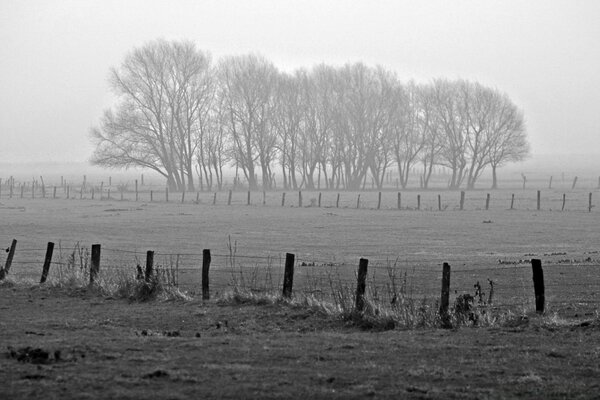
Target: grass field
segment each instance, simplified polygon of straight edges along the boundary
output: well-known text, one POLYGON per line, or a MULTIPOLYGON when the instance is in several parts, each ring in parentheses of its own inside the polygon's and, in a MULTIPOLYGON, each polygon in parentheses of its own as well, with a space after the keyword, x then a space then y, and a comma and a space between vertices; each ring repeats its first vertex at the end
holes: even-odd
MULTIPOLYGON (((298 207, 290 193, 285 207, 281 207, 281 193, 269 193, 263 206, 261 193, 253 194, 258 200, 246 206, 246 193, 235 193, 232 206, 212 202, 212 195, 206 194, 198 202, 157 202, 108 199, 1 199, 0 204, 0 244, 8 247, 13 237, 19 241, 10 274, 12 283, 0 285, 0 344, 7 357, 0 357, 0 397, 9 398, 167 398, 213 397, 224 398, 511 398, 592 398, 597 394, 600 354, 598 311, 600 284, 599 211, 588 212, 586 192, 567 194, 578 202, 560 212, 553 205, 560 192, 544 194, 541 211, 536 209, 536 191, 520 192, 518 207, 508 211, 511 191, 494 191, 489 211, 484 209, 486 192, 468 192, 464 211, 457 210, 460 192, 440 192, 449 205, 439 212, 437 192, 423 192, 421 211, 409 202, 418 192, 403 192, 404 209, 396 210, 396 192, 384 192, 381 210, 377 210, 377 192, 361 192, 361 207, 356 209, 356 193, 343 193, 349 200, 335 208, 336 193, 324 192, 321 207, 298 207), (386 332, 364 331, 318 309, 287 303, 250 304, 218 300, 240 276, 257 280, 253 284, 278 293, 286 251, 296 255, 295 293, 327 291, 333 281, 353 289, 359 257, 370 259, 367 293, 385 303, 393 273, 413 298, 439 299, 442 262, 452 264, 451 300, 473 291, 477 281, 487 293, 488 278, 494 282, 494 306, 513 312, 505 322, 485 328, 395 330, 386 332), (84 288, 37 286, 47 242, 57 243, 50 276, 56 283, 74 253, 71 268, 82 261, 92 242, 102 244, 101 275, 133 274, 136 263, 143 264, 146 250, 155 250, 155 263, 170 268, 176 265, 181 289, 199 293, 202 249, 212 249, 211 284, 214 300, 134 303, 105 296, 84 288), (534 314, 530 258, 543 259, 548 313, 544 318, 534 314), (27 354, 27 347, 50 351, 50 359, 38 360, 27 354)), ((308 205, 318 193, 306 194, 304 198, 308 205)))

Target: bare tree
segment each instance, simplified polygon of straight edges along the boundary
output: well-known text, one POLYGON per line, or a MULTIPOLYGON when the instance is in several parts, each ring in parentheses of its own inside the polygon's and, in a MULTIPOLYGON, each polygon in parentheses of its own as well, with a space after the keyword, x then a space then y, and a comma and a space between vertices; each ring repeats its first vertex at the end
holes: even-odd
POLYGON ((248 182, 250 189, 256 189, 258 185, 256 172, 257 162, 262 171, 263 188, 270 188, 273 179, 271 167, 275 154, 277 137, 272 125, 272 115, 274 104, 273 97, 278 73, 274 66, 264 58, 254 55, 247 55, 227 58, 222 61, 220 66, 221 94, 224 98, 228 116, 227 121, 227 129, 232 140, 233 158, 242 170, 248 182))
POLYGON ((112 68, 109 83, 119 100, 114 110, 106 110, 98 128, 92 128, 91 135, 97 147, 92 157, 92 163, 106 167, 119 168, 136 166, 149 168, 164 176, 170 188, 184 190, 187 186, 193 189, 193 160, 198 109, 204 99, 199 94, 204 83, 210 62, 209 57, 200 51, 190 42, 170 42, 158 40, 134 50, 127 56, 119 69, 112 68))

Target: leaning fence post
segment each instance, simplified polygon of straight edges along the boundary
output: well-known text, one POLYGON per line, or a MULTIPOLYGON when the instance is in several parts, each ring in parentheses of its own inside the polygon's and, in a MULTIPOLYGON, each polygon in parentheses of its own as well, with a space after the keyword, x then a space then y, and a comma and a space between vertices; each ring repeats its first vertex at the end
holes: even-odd
POLYGON ((93 244, 91 248, 91 253, 90 276, 90 285, 93 284, 99 272, 100 268, 101 248, 101 244, 93 244))
POLYGON ((513 193, 511 196, 511 200, 510 209, 513 210, 515 196, 513 193))
POLYGON ((543 272, 542 264, 540 259, 531 259, 532 266, 535 298, 536 308, 536 313, 543 313, 545 305, 545 292, 543 272))
POLYGON ((447 263, 443 263, 442 283, 441 294, 440 309, 440 313, 444 325, 447 325, 449 317, 448 313, 449 305, 450 286, 451 270, 451 266, 447 263))
POLYGON ((146 261, 145 276, 145 282, 149 282, 153 274, 153 269, 154 251, 147 251, 146 261))
POLYGON ((209 283, 209 270, 211 262, 211 254, 209 249, 203 249, 202 276, 202 296, 203 300, 210 300, 209 283))
POLYGON ((356 208, 358 209, 360 206, 360 194, 358 194, 356 208))
POLYGON ((294 269, 295 255, 290 253, 286 253, 286 257, 284 274, 284 278, 282 295, 286 298, 290 298, 292 294, 294 269))
POLYGON ((54 244, 53 242, 48 242, 47 249, 44 262, 42 274, 41 278, 40 283, 44 283, 46 282, 49 271, 50 266, 53 252, 54 244))
POLYGON ((361 312, 364 310, 365 304, 366 279, 367 275, 368 263, 368 259, 361 258, 359 262, 359 267, 358 271, 357 284, 355 306, 356 311, 361 312))
POLYGON ((0 280, 4 279, 9 272, 15 252, 17 241, 16 239, 13 239, 8 254, 5 264, 4 269, 0 270, 1 274, 0 276, 0 280))
POLYGON ((183 189, 182 194, 181 200, 181 204, 184 204, 185 200, 185 193, 186 193, 185 189, 183 189))

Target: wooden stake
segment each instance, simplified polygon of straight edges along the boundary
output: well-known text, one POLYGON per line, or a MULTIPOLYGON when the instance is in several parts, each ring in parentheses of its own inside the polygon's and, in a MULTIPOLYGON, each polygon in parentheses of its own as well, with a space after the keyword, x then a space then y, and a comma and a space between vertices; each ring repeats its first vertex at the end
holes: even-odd
POLYGON ((286 258, 284 274, 284 278, 282 294, 284 298, 291 298, 293 286, 293 279, 294 271, 295 255, 290 253, 286 253, 286 258))
POLYGON ((182 204, 184 203, 185 199, 185 188, 182 192, 181 203, 182 204))
POLYGON ((537 210, 539 211, 541 208, 541 192, 539 189, 537 192, 537 210))
POLYGON ((11 244, 5 264, 4 268, 2 272, 4 276, 1 280, 8 274, 11 267, 13 258, 15 253, 17 243, 17 239, 13 239, 11 244))
POLYGON ((339 207, 340 193, 337 194, 336 204, 336 208, 340 208, 339 207))
POLYGON ((94 285, 93 284, 99 272, 100 268, 101 248, 101 244, 93 244, 91 249, 91 253, 90 276, 90 285, 94 285))
POLYGON ((366 303, 365 301, 366 281, 368 266, 368 259, 361 258, 359 262, 359 267, 358 271, 357 284, 355 304, 355 310, 359 312, 363 311, 366 303))
POLYGON ((169 201, 169 190, 168 188, 169 187, 165 188, 165 199, 168 204, 169 201))
POLYGON ((298 200, 298 207, 300 207, 301 208, 303 204, 302 199, 302 193, 300 190, 298 193, 299 202, 298 200))
POLYGON ((203 252, 202 275, 202 296, 203 300, 210 300, 209 283, 209 270, 211 262, 211 254, 209 249, 204 249, 203 252))
POLYGON ((419 195, 421 194, 417 195, 417 210, 420 210, 421 206, 421 195, 419 195))
POLYGON ((487 193, 486 198, 486 202, 485 209, 488 210, 489 210, 490 198, 490 193, 487 193))
POLYGON ((461 191, 460 201, 459 206, 461 211, 464 210, 465 193, 464 191, 461 191))
POLYGON ((545 292, 543 271, 542 264, 540 259, 531 259, 533 275, 535 298, 536 308, 536 312, 540 314, 544 312, 545 304, 545 292))
POLYGON ((510 209, 513 210, 515 196, 513 193, 511 196, 511 200, 510 209))
POLYGON ((53 252, 54 244, 53 242, 48 242, 47 249, 44 262, 42 274, 41 278, 40 283, 44 283, 46 282, 49 271, 50 266, 53 252))
POLYGON ((230 206, 231 204, 232 194, 232 190, 229 190, 228 197, 228 201, 227 205, 230 206))
POLYGON ((358 209, 360 206, 360 194, 358 194, 356 208, 358 209))
POLYGON ((154 251, 147 251, 146 261, 145 274, 145 282, 149 282, 153 274, 153 269, 154 251))
POLYGON ((438 194, 438 210, 441 211, 442 209, 441 194, 438 194))
POLYGON ((566 194, 564 193, 563 192, 562 205, 561 211, 564 211, 566 202, 566 194))
POLYGON ((247 196, 247 205, 249 206, 251 203, 251 191, 248 191, 247 196))
POLYGON ((398 192, 397 197, 397 207, 399 211, 401 208, 401 192, 398 192))
POLYGON ((443 321, 449 318, 448 312, 449 306, 450 285, 451 271, 451 266, 447 263, 443 263, 442 284, 441 293, 440 310, 440 314, 443 321))
POLYGON ((382 192, 379 192, 378 195, 378 202, 377 209, 379 210, 381 207, 382 192))
POLYGON ((589 193, 589 198, 588 211, 591 212, 592 210, 593 205, 592 204, 592 192, 589 193))
POLYGON ((139 198, 138 189, 138 181, 136 178, 135 183, 135 201, 137 202, 139 198))
POLYGON ((217 192, 214 193, 213 201, 213 205, 216 205, 217 197, 217 192))
POLYGON ((578 177, 576 175, 575 177, 572 184, 572 190, 576 188, 575 187, 577 182, 578 177))
POLYGON ((284 191, 282 194, 281 206, 284 207, 285 205, 285 197, 286 193, 284 191))
POLYGON ((322 194, 323 193, 319 192, 318 201, 318 205, 319 209, 321 206, 321 202, 322 194))

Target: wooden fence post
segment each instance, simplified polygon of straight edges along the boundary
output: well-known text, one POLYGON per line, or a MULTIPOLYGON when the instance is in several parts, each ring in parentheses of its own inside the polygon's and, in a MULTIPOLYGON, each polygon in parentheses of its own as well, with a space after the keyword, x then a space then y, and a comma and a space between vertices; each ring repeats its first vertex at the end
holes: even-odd
POLYGON ((217 197, 217 192, 214 193, 213 201, 213 205, 216 205, 217 197))
POLYGON ((22 199, 24 196, 24 186, 25 185, 21 184, 20 189, 20 198, 22 199))
POLYGON ((153 269, 154 251, 147 251, 146 259, 145 276, 145 282, 149 282, 153 274, 153 269))
POLYGON ((135 201, 137 202, 139 198, 138 189, 138 181, 136 178, 135 183, 135 201))
POLYGON ((378 194, 378 202, 377 209, 379 210, 381 206, 382 193, 381 190, 378 194))
POLYGON ((53 252, 54 244, 53 242, 48 242, 47 249, 44 262, 42 274, 41 278, 40 283, 44 283, 46 282, 49 271, 50 266, 53 252))
POLYGON ((209 249, 203 249, 202 276, 202 296, 203 300, 210 300, 209 283, 209 270, 211 262, 211 254, 209 249))
POLYGON ((91 253, 90 276, 90 285, 94 285, 93 284, 99 272, 100 268, 101 248, 101 244, 93 244, 91 248, 91 253))
POLYGON ((286 257, 284 274, 284 278, 282 294, 284 298, 291 298, 293 286, 293 279, 294 271, 295 255, 290 253, 286 253, 286 257))
POLYGON ((511 198, 510 210, 513 210, 514 208, 514 203, 515 195, 513 194, 512 193, 511 198))
POLYGON ((485 209, 488 210, 489 210, 490 198, 490 193, 487 193, 486 198, 486 202, 485 209))
POLYGON ((185 188, 182 192, 181 203, 182 204, 184 203, 185 199, 185 192, 186 194, 185 188))
POLYGON ((303 204, 302 199, 302 193, 300 190, 298 193, 299 198, 298 207, 300 207, 301 208, 303 204))
POLYGON ((67 185, 66 190, 67 188, 67 199, 71 198, 70 197, 70 185, 67 185))
POLYGON ((563 193, 562 206, 561 211, 564 211, 565 206, 566 202, 566 193, 563 193))
POLYGON ((461 191, 460 200, 459 206, 461 211, 464 210, 465 193, 464 191, 461 191))
POLYGON ((440 314, 442 318, 443 325, 447 326, 449 322, 449 316, 448 312, 449 306, 450 284, 451 272, 451 266, 447 263, 443 263, 442 282, 441 294, 440 309, 440 314))
POLYGON ((13 258, 15 253, 17 241, 16 239, 13 239, 8 254, 5 264, 4 269, 0 269, 0 280, 3 280, 8 274, 11 267, 13 258))
POLYGON ((358 209, 360 206, 360 194, 358 194, 356 208, 358 209))
POLYGON ((363 312, 365 305, 365 301, 366 281, 368 265, 368 259, 361 258, 359 262, 359 267, 358 271, 357 284, 355 304, 355 310, 359 312, 363 312))
POLYGON ((420 210, 421 204, 421 195, 419 195, 421 194, 417 195, 417 210, 420 210))
POLYGON ((552 184, 553 176, 551 176, 549 182, 548 189, 551 190, 552 188, 552 184))
POLYGON ((318 205, 319 209, 321 206, 321 202, 322 194, 323 193, 319 192, 318 201, 318 205))
POLYGON ((438 194, 438 210, 441 211, 442 209, 442 207, 441 194, 438 194))
POLYGON ((401 192, 398 192, 397 197, 397 207, 399 211, 401 208, 401 192))
POLYGON ((285 197, 286 193, 284 191, 282 194, 281 206, 284 207, 285 205, 285 197))
MULTIPOLYGON (((91 188, 91 199, 94 200, 95 192, 93 185, 91 188)), ((44 196, 45 198, 45 195, 44 196)))
POLYGON ((249 206, 251 203, 251 191, 249 190, 247 194, 247 205, 249 206))
POLYGON ((53 199, 54 199, 56 198, 56 194, 57 188, 55 185, 53 188, 53 199))
POLYGON ((592 191, 591 193, 590 191, 589 196, 588 211, 591 212, 592 210, 593 205, 592 204, 592 191))
POLYGON ((537 192, 537 210, 539 211, 541 208, 541 192, 539 189, 537 192))
POLYGON ((576 175, 575 177, 572 184, 572 190, 575 189, 575 188, 578 178, 576 175))
POLYGON ((169 200, 169 191, 168 187, 166 188, 165 189, 165 200, 168 204, 169 200))
POLYGON ((153 190, 151 190, 150 193, 150 202, 153 202, 153 190))
POLYGON ((110 186, 107 191, 107 197, 108 195, 107 199, 110 200, 111 198, 111 191, 110 186))
POLYGON ((540 259, 531 259, 533 275, 535 297, 536 309, 536 313, 543 313, 545 305, 545 292, 543 272, 542 264, 540 259))
POLYGON ((339 207, 340 193, 337 194, 336 204, 336 208, 340 208, 339 207))
POLYGON ((266 205, 266 192, 267 191, 263 190, 263 203, 262 201, 263 206, 266 205))
POLYGON ((228 200, 227 205, 230 206, 231 204, 232 194, 232 190, 229 190, 228 196, 228 200))

